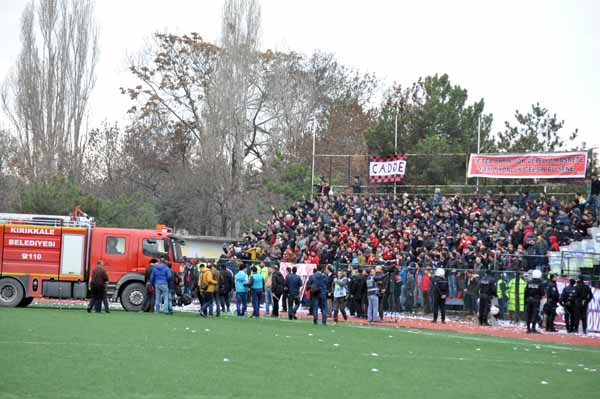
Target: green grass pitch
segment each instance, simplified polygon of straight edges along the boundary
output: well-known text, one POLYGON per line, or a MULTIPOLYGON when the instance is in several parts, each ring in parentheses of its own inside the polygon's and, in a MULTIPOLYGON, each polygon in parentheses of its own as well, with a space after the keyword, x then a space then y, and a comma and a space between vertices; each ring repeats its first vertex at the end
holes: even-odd
POLYGON ((173 316, 114 311, 110 314, 87 314, 84 310, 36 309, 2 309, 0 313, 0 398, 361 398, 486 398, 594 398, 600 395, 600 349, 557 345, 538 342, 462 334, 381 327, 364 327, 349 325, 313 326, 311 322, 264 319, 242 319, 231 316, 203 320, 195 314, 178 313, 173 316))

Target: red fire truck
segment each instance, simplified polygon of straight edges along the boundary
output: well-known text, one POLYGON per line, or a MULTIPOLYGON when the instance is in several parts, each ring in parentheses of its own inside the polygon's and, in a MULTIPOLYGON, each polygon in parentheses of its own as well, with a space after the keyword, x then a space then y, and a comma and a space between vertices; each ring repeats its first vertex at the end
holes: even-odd
POLYGON ((144 272, 151 259, 163 255, 173 263, 174 270, 180 271, 178 261, 182 256, 183 240, 177 239, 166 226, 158 225, 155 230, 148 230, 96 227, 93 219, 77 208, 70 216, 31 215, 21 214, 0 214, 0 307, 26 307, 36 298, 86 299, 88 295, 89 279, 97 261, 102 260, 109 277, 108 294, 114 300, 119 300, 127 311, 141 311, 146 294, 144 272))

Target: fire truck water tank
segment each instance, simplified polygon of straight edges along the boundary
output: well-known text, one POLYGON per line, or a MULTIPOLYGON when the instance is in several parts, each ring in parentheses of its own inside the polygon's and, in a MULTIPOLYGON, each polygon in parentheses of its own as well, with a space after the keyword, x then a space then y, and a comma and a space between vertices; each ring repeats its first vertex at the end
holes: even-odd
POLYGON ((72 282, 47 281, 42 281, 42 293, 44 297, 57 298, 72 298, 72 282))
POLYGON ((85 299, 87 296, 87 283, 83 282, 75 282, 73 285, 73 297, 79 299, 85 299))

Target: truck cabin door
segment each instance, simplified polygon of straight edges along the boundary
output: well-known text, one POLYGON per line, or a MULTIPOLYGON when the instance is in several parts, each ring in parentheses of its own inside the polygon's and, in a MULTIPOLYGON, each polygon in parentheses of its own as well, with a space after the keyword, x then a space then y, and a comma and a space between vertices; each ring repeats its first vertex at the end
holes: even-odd
MULTIPOLYGON (((129 237, 108 234, 103 237, 103 245, 104 247, 102 260, 104 261, 106 271, 109 277, 109 281, 112 282, 118 281, 122 274, 122 269, 127 266, 127 258, 130 244, 128 238, 129 237)), ((93 269, 96 265, 91 265, 93 269)))

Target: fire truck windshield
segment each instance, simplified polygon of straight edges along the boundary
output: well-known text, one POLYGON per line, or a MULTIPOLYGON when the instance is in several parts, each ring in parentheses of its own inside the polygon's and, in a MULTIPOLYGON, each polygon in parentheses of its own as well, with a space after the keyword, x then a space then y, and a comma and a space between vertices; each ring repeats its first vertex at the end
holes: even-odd
POLYGON ((183 259, 183 255, 182 246, 186 243, 182 240, 171 239, 171 241, 173 249, 174 261, 180 261, 183 259))

